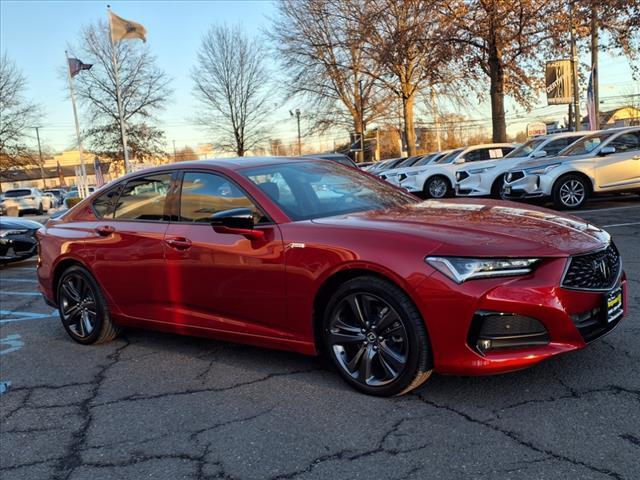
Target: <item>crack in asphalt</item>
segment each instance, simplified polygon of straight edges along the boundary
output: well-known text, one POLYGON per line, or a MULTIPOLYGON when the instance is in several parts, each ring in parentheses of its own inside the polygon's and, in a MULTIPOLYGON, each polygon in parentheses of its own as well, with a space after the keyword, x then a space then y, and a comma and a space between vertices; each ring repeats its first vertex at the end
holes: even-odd
POLYGON ((624 478, 620 473, 604 468, 598 467, 553 451, 552 449, 537 446, 533 443, 522 438, 515 432, 481 419, 477 419, 466 413, 449 406, 440 404, 427 399, 422 393, 416 393, 417 397, 423 402, 436 408, 448 411, 457 415, 471 423, 481 425, 494 431, 500 433, 509 438, 519 445, 527 448, 538 453, 545 454, 557 460, 569 463, 577 466, 581 466, 590 470, 618 480, 623 480, 624 478))
POLYGON ((98 396, 102 383, 106 377, 107 371, 119 361, 122 351, 130 345, 126 337, 122 337, 124 344, 116 348, 111 354, 107 355, 108 363, 104 364, 94 376, 91 383, 93 387, 88 397, 81 401, 79 405, 80 413, 80 417, 85 419, 82 425, 72 436, 72 440, 66 449, 66 454, 59 458, 54 468, 53 475, 54 479, 59 480, 67 480, 77 468, 83 464, 81 456, 81 447, 85 444, 87 434, 93 422, 93 415, 91 409, 91 403, 98 396))

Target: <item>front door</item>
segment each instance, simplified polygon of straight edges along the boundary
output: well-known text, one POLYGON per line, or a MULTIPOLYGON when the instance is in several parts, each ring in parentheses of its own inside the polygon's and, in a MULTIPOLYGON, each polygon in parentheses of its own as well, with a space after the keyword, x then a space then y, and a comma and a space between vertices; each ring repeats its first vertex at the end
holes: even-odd
POLYGON ((247 195, 232 181, 221 175, 208 171, 184 171, 177 210, 177 220, 169 225, 165 235, 169 298, 172 322, 211 329, 266 336, 283 336, 286 325, 285 288, 285 270, 282 238, 279 228, 268 219, 247 195), (249 208, 253 210, 256 227, 264 231, 265 239, 252 240, 238 234, 216 233, 210 224, 212 214, 237 208, 249 208))
POLYGON ((598 187, 604 190, 611 189, 623 189, 640 187, 640 131, 630 131, 622 134, 611 140, 605 147, 615 147, 616 152, 612 154, 598 158, 596 162, 596 180, 598 187))

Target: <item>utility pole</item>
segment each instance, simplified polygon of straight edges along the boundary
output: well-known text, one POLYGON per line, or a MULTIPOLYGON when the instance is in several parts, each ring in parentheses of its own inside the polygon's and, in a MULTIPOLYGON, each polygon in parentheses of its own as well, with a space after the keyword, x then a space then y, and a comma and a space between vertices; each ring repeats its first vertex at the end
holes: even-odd
POLYGON ((595 118, 595 129, 598 130, 600 117, 599 116, 599 92, 598 69, 598 20, 597 3, 595 0, 591 0, 591 58, 592 78, 593 100, 594 105, 593 110, 595 118))
POLYGON ((43 189, 47 188, 44 170, 43 165, 43 159, 39 134, 39 126, 37 126, 33 128, 35 128, 36 132, 38 146, 39 156, 39 162, 41 177, 43 184, 43 189))
POLYGON ((298 152, 298 156, 301 156, 301 134, 300 121, 300 117, 301 113, 299 109, 295 109, 295 114, 291 111, 289 112, 292 117, 295 116, 297 120, 297 136, 298 152))
POLYGON ((577 131, 581 130, 581 122, 579 106, 579 93, 578 70, 578 60, 575 36, 576 33, 573 18, 573 0, 569 1, 569 11, 570 31, 572 66, 573 85, 574 105, 574 131, 577 131))
POLYGON ((176 147, 175 138, 173 141, 174 163, 177 162, 177 156, 176 147))
POLYGON ((360 119, 360 162, 365 162, 365 149, 364 151, 365 143, 365 136, 364 109, 364 104, 362 80, 358 80, 359 94, 360 119))

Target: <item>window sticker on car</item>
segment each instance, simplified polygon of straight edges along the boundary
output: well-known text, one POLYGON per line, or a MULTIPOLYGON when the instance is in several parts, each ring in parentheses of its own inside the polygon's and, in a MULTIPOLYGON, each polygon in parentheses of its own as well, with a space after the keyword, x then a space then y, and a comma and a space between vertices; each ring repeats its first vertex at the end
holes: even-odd
POLYGON ((491 149, 490 151, 489 149, 490 158, 501 158, 503 155, 502 149, 491 149))

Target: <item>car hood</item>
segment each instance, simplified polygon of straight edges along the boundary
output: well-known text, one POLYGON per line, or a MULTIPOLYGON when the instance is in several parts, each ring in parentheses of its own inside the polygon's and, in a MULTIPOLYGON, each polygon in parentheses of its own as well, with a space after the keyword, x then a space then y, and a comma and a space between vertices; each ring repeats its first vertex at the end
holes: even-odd
POLYGON ((23 229, 36 230, 42 227, 43 225, 37 222, 30 220, 25 219, 15 218, 0 217, 0 229, 23 229))
POLYGON ((602 248, 611 240, 608 233, 578 218, 565 215, 543 208, 525 207, 509 202, 479 199, 452 199, 444 201, 432 200, 387 210, 361 212, 314 220, 315 223, 360 229, 379 230, 422 237, 429 240, 429 254, 493 257, 557 257, 592 251, 602 248))
POLYGON ((535 167, 542 166, 554 163, 562 163, 582 159, 589 158, 593 156, 590 154, 584 154, 586 155, 567 156, 563 156, 545 157, 540 159, 530 160, 525 160, 514 165, 514 169, 530 168, 535 167))

